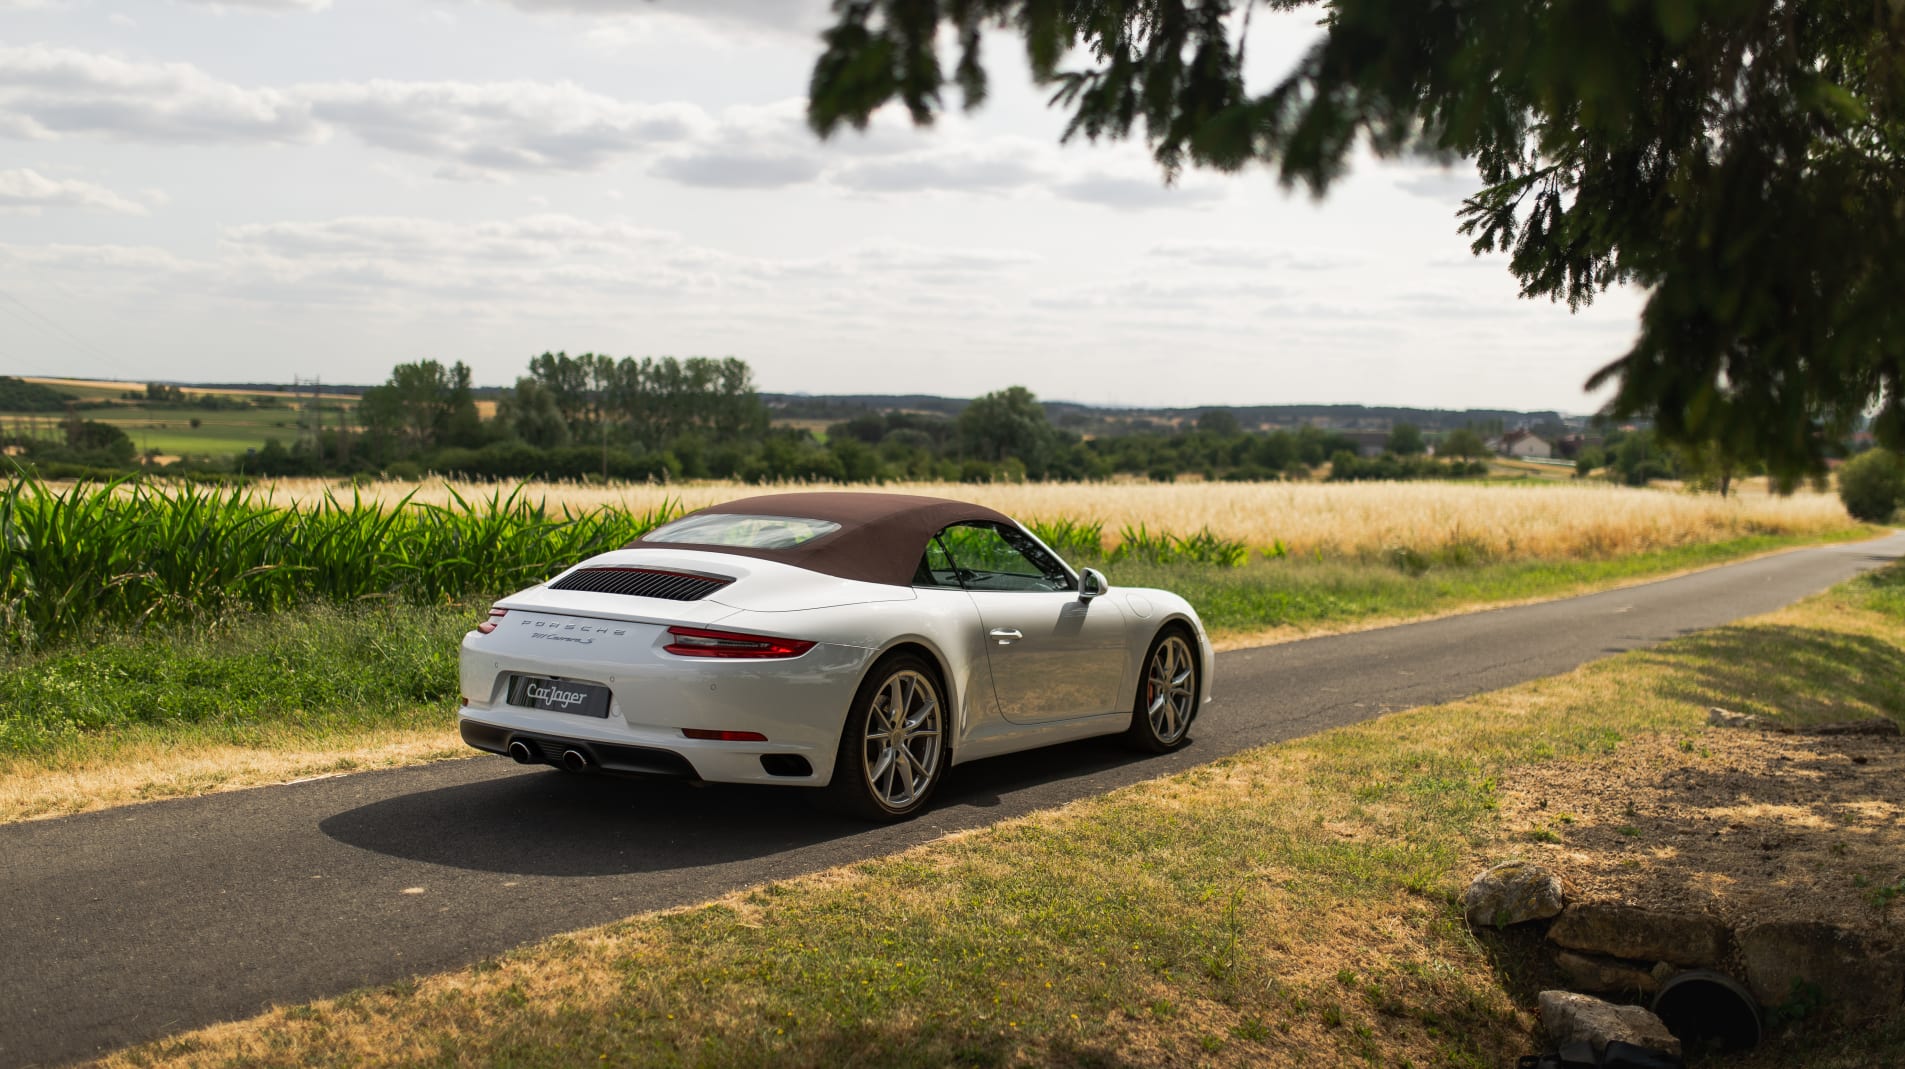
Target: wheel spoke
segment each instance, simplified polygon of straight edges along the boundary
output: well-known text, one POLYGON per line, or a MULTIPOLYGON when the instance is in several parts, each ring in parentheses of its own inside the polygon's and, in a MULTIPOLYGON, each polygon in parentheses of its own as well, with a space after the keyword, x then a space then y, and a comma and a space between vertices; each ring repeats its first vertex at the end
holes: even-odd
POLYGON ((869 780, 876 783, 884 776, 889 773, 894 762, 895 750, 890 746, 882 749, 877 759, 869 769, 868 776, 869 780))
POLYGON ((904 797, 889 797, 891 801, 904 802, 914 797, 916 790, 916 782, 910 753, 901 748, 900 752, 905 755, 909 760, 899 760, 895 762, 895 768, 898 774, 898 778, 904 781, 904 797))
POLYGON ((929 697, 904 723, 904 729, 909 736, 923 723, 934 717, 937 711, 937 702, 929 697))

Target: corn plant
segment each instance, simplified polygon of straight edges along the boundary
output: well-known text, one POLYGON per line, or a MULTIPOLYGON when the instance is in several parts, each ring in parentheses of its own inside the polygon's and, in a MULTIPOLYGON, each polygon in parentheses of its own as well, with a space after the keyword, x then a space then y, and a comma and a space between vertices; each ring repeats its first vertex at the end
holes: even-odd
POLYGON ((1143 523, 1136 526, 1126 525, 1120 528, 1118 545, 1108 558, 1113 561, 1132 560, 1158 564, 1190 563, 1229 568, 1239 567, 1248 561, 1249 550, 1242 541, 1220 537, 1206 527, 1188 536, 1177 536, 1164 532, 1153 533, 1143 523))
POLYGON ((97 629, 216 615, 233 610, 270 611, 309 600, 343 602, 384 598, 429 603, 497 594, 539 581, 577 560, 621 545, 681 513, 670 499, 640 514, 605 506, 554 511, 520 487, 482 497, 454 495, 448 505, 416 503, 408 497, 387 506, 353 492, 347 500, 332 493, 305 507, 282 506, 245 488, 135 482, 80 483, 58 492, 37 480, 17 477, 0 490, 0 621, 7 647, 20 648, 59 642, 97 629))
POLYGON ((1082 559, 1095 560, 1103 558, 1103 524, 1098 521, 1087 521, 1062 518, 1053 520, 1035 521, 1028 525, 1033 534, 1062 557, 1069 559, 1082 559))

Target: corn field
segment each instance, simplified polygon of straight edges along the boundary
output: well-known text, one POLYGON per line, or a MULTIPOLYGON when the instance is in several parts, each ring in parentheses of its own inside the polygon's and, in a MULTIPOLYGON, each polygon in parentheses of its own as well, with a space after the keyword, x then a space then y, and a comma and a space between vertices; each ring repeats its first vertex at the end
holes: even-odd
MULTIPOLYGON (((398 599, 427 603, 495 595, 541 581, 576 560, 619 546, 688 509, 764 491, 734 483, 670 487, 527 484, 505 491, 485 484, 374 484, 354 489, 316 480, 284 481, 257 489, 129 481, 58 488, 17 478, 0 490, 0 622, 6 646, 17 649, 61 641, 98 628, 214 616, 230 610, 271 611, 302 602, 398 599)), ((1494 487, 1447 483, 1227 484, 905 484, 887 490, 974 500, 1017 516, 1068 559, 1237 567, 1252 559, 1312 558, 1382 562, 1414 573, 1433 564, 1600 559, 1750 535, 1821 535, 1850 525, 1836 498, 1819 495, 1720 498, 1591 484, 1494 487)))
POLYGON ((554 508, 522 488, 480 495, 452 489, 442 504, 402 497, 393 502, 332 492, 291 505, 243 488, 145 483, 82 484, 57 491, 35 480, 14 480, 0 492, 0 620, 8 645, 16 649, 66 640, 101 626, 124 626, 213 615, 235 609, 267 612, 303 602, 396 599, 427 603, 500 593, 539 582, 579 559, 620 546, 681 512, 678 504, 665 498, 636 513, 608 505, 554 508))

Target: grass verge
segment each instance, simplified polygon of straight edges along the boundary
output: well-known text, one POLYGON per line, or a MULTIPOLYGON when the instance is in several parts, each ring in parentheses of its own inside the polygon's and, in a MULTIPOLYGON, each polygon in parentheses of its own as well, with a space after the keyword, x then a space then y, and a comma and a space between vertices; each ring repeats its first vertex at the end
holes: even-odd
MULTIPOLYGON (((133 802, 261 785, 316 775, 466 756, 449 712, 456 695, 456 650, 477 607, 379 602, 352 606, 310 605, 267 615, 231 615, 209 625, 183 624, 0 660, 0 822, 72 813, 133 802)), ((1759 535, 1604 560, 1478 563, 1446 558, 1336 562, 1297 558, 1259 560, 1237 569, 1128 561, 1112 566, 1113 582, 1176 589, 1196 604, 1221 649, 1449 614, 1484 606, 1564 596, 1653 578, 1821 540, 1812 537, 1759 535)), ((1862 526, 1835 533, 1828 541, 1849 540, 1871 532, 1862 526)))
POLYGON ((74 812, 123 803, 464 755, 450 712, 455 693, 458 643, 479 610, 473 607, 380 604, 342 607, 319 604, 272 615, 230 617, 211 626, 181 627, 69 647, 47 654, 0 661, 0 821, 74 812))
POLYGON ((1107 567, 1114 585, 1153 586, 1177 591, 1193 603, 1221 649, 1449 614, 1483 607, 1564 597, 1663 577, 1806 545, 1852 541, 1882 533, 1877 527, 1851 526, 1822 535, 1753 535, 1598 559, 1475 561, 1447 551, 1423 554, 1401 549, 1363 561, 1304 558, 1258 559, 1234 569, 1155 565, 1131 560, 1107 567))
MULTIPOLYGON (((1708 704, 1738 704, 1744 695, 1811 695, 1803 646, 1825 649, 1860 678, 1877 678, 1905 655, 1905 569, 1892 569, 1729 631, 1727 643, 1700 637, 1595 663, 1570 674, 1271 747, 848 868, 756 887, 699 907, 650 915, 549 940, 461 970, 289 1008, 117 1053, 108 1065, 603 1064, 684 1065, 1254 1065, 1497 1066, 1538 1045, 1528 1007, 1544 966, 1526 942, 1468 931, 1455 898, 1472 869, 1500 857, 1503 791, 1526 779, 1570 777, 1662 735, 1701 738, 1708 704), (1735 661, 1740 640, 1762 655, 1735 661)), ((1901 1064, 1905 1029, 1896 1018, 1873 1030, 1827 1029, 1801 1021, 1744 1064, 1802 1066, 1901 1064)), ((1862 691, 1851 699, 1882 715, 1902 715, 1888 691, 1862 691)))

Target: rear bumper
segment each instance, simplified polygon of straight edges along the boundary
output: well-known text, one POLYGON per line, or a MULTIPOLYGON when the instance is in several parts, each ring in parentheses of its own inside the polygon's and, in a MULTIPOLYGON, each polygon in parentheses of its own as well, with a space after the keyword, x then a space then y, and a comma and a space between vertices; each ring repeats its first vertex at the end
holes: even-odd
MULTIPOLYGON (((761 661, 686 658, 660 652, 661 628, 650 625, 602 625, 569 617, 577 624, 574 634, 592 642, 537 640, 534 635, 556 630, 518 623, 489 635, 471 631, 462 645, 460 731, 470 746, 493 753, 508 753, 510 743, 521 736, 541 762, 560 763, 562 748, 546 755, 540 746, 576 749, 599 770, 637 775, 665 775, 716 782, 822 786, 831 776, 843 725, 861 678, 876 651, 824 642, 797 657, 761 661), (512 673, 593 684, 610 690, 607 715, 599 717, 511 705, 508 682, 512 673), (689 738, 686 729, 759 733, 765 742, 689 738)), ((512 613, 510 620, 559 619, 512 613)))
POLYGON ((508 756, 512 743, 520 741, 527 745, 538 763, 559 765, 565 752, 576 751, 584 755, 593 770, 626 775, 696 780, 700 778, 693 765, 680 755, 666 750, 563 737, 537 732, 517 731, 465 718, 458 727, 463 741, 474 748, 508 756))

